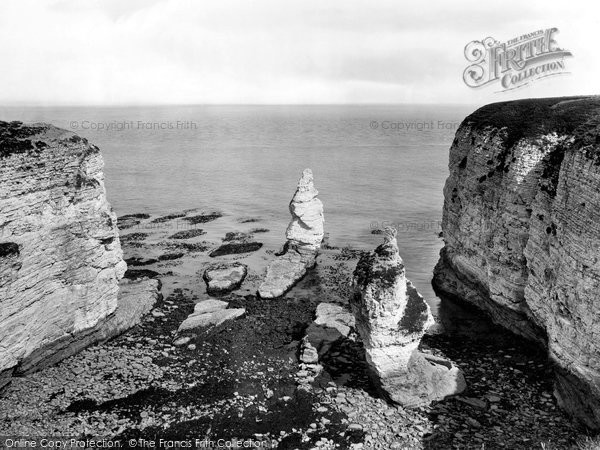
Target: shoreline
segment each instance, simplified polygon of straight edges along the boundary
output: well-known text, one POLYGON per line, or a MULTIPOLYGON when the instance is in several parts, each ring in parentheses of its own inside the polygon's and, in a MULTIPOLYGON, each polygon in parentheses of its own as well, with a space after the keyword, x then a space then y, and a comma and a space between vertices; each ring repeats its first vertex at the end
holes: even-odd
MULTIPOLYGON (((351 337, 337 342, 323 358, 324 370, 310 383, 301 380, 304 369, 297 358, 306 327, 312 322, 317 305, 322 302, 346 304, 351 276, 360 252, 323 246, 315 268, 281 299, 263 300, 254 295, 273 252, 269 249, 212 258, 208 254, 216 244, 260 242, 260 232, 251 236, 245 230, 229 239, 219 225, 219 217, 206 218, 192 210, 186 212, 206 233, 186 239, 170 239, 161 232, 147 230, 146 236, 128 237, 140 232, 133 227, 119 231, 125 259, 138 258, 154 263, 128 268, 160 271, 163 297, 137 327, 108 342, 90 347, 46 370, 15 379, 0 395, 0 435, 34 435, 62 433, 84 437, 102 436, 120 440, 165 438, 277 440, 278 448, 441 448, 471 448, 464 445, 497 445, 503 448, 531 448, 544 442, 550 448, 574 448, 583 431, 572 424, 553 399, 551 368, 545 358, 520 339, 492 325, 483 325, 479 333, 473 334, 468 311, 454 316, 459 330, 425 335, 423 350, 447 355, 465 372, 468 388, 462 395, 413 410, 389 404, 379 397, 368 377, 361 343, 351 337), (241 289, 217 298, 229 302, 230 307, 246 307, 246 316, 192 336, 183 346, 174 346, 177 329, 198 301, 209 299, 201 274, 209 263, 240 261, 248 266, 248 274, 241 289)), ((260 228, 259 221, 239 222, 240 230, 260 228)))

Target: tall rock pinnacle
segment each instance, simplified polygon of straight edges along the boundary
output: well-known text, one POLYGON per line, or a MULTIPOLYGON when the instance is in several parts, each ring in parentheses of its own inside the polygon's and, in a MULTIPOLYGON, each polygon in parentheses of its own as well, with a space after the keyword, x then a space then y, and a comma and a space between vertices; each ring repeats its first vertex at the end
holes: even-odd
POLYGON ((297 188, 289 206, 292 219, 286 230, 286 242, 275 260, 269 265, 265 280, 259 288, 259 295, 264 298, 273 298, 282 296, 298 281, 305 275, 307 270, 315 265, 317 253, 324 236, 324 230, 323 203, 317 198, 318 192, 313 183, 313 175, 311 169, 304 169, 297 188))
POLYGON ((404 265, 400 256, 396 240, 396 230, 389 227, 385 229, 384 242, 373 251, 363 256, 359 261, 355 270, 353 279, 354 295, 351 300, 351 306, 356 318, 356 328, 362 339, 366 352, 367 360, 376 381, 391 400, 406 406, 417 406, 461 392, 466 387, 462 373, 448 361, 431 357, 418 351, 419 344, 428 327, 434 323, 429 307, 412 283, 406 279, 404 265))

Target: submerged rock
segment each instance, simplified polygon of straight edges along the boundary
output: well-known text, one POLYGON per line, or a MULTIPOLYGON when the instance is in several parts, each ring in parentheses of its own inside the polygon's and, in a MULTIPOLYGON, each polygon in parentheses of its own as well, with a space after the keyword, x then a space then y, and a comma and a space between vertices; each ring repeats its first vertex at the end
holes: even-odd
POLYGON ((131 228, 135 226, 139 225, 142 219, 149 219, 150 215, 143 213, 137 213, 135 214, 130 214, 118 217, 117 221, 117 225, 120 230, 131 228))
POLYGON ((207 285, 207 292, 212 295, 222 294, 239 288, 247 274, 247 266, 240 263, 235 263, 231 264, 225 264, 213 266, 206 269, 204 273, 203 278, 207 285))
POLYGON ((406 279, 404 265, 399 253, 396 241, 396 232, 393 228, 387 227, 384 234, 384 242, 373 251, 362 256, 357 265, 353 278, 354 294, 351 300, 351 306, 356 318, 356 328, 362 339, 365 349, 368 363, 378 384, 392 400, 405 406, 418 406, 462 392, 466 386, 462 372, 450 362, 441 359, 429 360, 427 356, 418 351, 419 344, 428 327, 434 323, 429 307, 410 281, 406 279))
POLYGON ((203 229, 193 228, 195 229, 184 230, 177 232, 170 236, 169 235, 169 239, 189 239, 204 235, 206 233, 203 229))
POLYGON ((264 244, 257 242, 242 242, 240 243, 228 243, 220 246, 209 254, 210 257, 215 257, 228 255, 233 254, 250 253, 259 250, 264 244))
POLYGON ((192 314, 185 319, 179 327, 178 333, 199 328, 206 328, 219 326, 225 322, 239 317, 245 314, 245 308, 237 308, 227 309, 228 303, 223 301, 215 300, 207 300, 196 304, 195 308, 192 314))
POLYGON ((282 296, 297 282, 305 275, 307 270, 315 265, 317 253, 323 239, 324 233, 323 225, 324 221, 322 202, 317 198, 318 192, 314 186, 312 173, 311 169, 305 169, 299 181, 298 186, 289 206, 292 219, 286 231, 287 240, 281 252, 277 255, 277 259, 268 266, 265 280, 259 288, 259 295, 264 298, 274 298, 282 296))

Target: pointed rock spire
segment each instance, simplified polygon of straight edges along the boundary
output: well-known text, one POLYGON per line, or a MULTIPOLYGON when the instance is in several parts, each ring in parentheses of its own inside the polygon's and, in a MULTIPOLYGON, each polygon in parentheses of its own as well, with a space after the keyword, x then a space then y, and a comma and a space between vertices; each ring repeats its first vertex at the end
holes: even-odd
POLYGON ((384 242, 373 251, 361 257, 354 273, 354 295, 351 300, 352 309, 356 319, 356 328, 364 344, 368 362, 374 377, 384 392, 394 401, 406 406, 420 405, 461 392, 465 387, 464 378, 460 370, 447 361, 438 359, 432 364, 432 356, 418 352, 419 344, 428 327, 435 322, 428 305, 405 275, 405 268, 397 246, 395 229, 385 228, 384 242))
POLYGON ((324 236, 324 230, 323 203, 317 198, 318 192, 313 183, 313 175, 311 169, 305 169, 298 183, 297 188, 289 206, 292 219, 286 230, 286 242, 275 260, 269 265, 265 280, 259 288, 259 295, 264 298, 275 298, 283 295, 298 281, 305 275, 308 269, 314 266, 317 254, 324 236))

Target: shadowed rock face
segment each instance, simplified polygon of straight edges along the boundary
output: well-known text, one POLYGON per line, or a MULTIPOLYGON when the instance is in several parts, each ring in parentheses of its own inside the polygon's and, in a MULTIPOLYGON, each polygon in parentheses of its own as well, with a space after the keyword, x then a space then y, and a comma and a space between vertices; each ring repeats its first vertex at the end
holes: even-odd
POLYGON ((547 346, 551 358, 558 366, 555 393, 561 405, 591 428, 600 429, 600 322, 600 304, 598 298, 600 280, 600 97, 580 97, 524 100, 494 104, 483 107, 465 119, 458 131, 450 151, 450 174, 444 189, 443 237, 445 242, 434 275, 434 285, 439 291, 475 305, 488 312, 493 320, 516 333, 547 346))
POLYGON ((286 231, 287 240, 282 250, 278 255, 276 260, 269 265, 265 280, 259 288, 259 295, 264 298, 273 298, 282 296, 297 282, 305 275, 307 270, 315 265, 316 256, 324 235, 323 222, 323 205, 317 197, 318 192, 314 186, 312 173, 311 169, 305 169, 299 181, 297 189, 290 203, 289 208, 293 218, 286 231))
POLYGON ((434 323, 429 307, 411 283, 406 279, 404 266, 397 247, 395 229, 386 228, 384 234, 384 243, 360 259, 354 273, 354 294, 351 305, 356 318, 356 328, 364 344, 368 362, 378 383, 385 392, 393 401, 408 406, 417 406, 461 392, 465 387, 464 377, 460 371, 450 363, 442 364, 433 364, 428 361, 426 356, 418 351, 419 344, 428 327, 434 323))
MULTIPOLYGON (((98 148, 72 133, 45 124, 25 125, 19 122, 0 122, 0 373, 5 382, 14 370, 18 372, 30 371, 77 351, 80 343, 89 344, 126 328, 129 316, 134 316, 137 309, 123 308, 123 314, 115 317, 118 304, 119 281, 127 268, 122 255, 116 224, 116 217, 106 199, 102 170, 103 162, 98 148), (102 324, 110 318, 111 322, 102 330, 102 324)), ((147 294, 156 300, 157 286, 154 281, 153 294, 147 294)))

